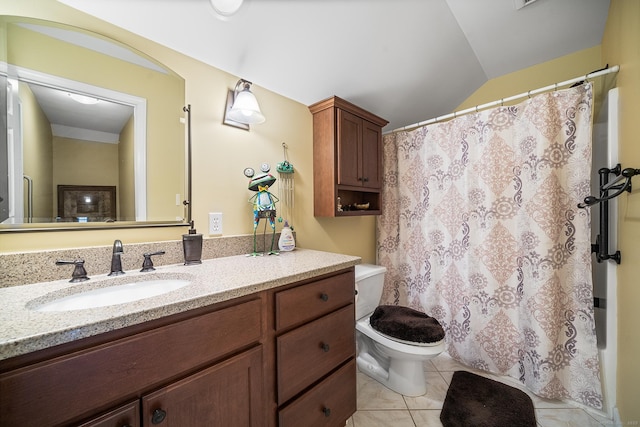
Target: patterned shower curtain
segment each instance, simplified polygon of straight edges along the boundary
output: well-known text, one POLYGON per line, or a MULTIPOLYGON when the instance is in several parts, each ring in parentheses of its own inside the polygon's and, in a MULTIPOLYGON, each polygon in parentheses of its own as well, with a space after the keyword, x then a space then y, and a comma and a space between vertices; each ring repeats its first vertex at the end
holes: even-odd
POLYGON ((378 262, 388 268, 383 303, 409 306, 436 317, 445 329, 449 356, 471 367, 514 377, 539 396, 555 399, 570 399, 599 409, 603 406, 595 332, 591 272, 590 212, 576 207, 590 191, 592 87, 590 83, 578 87, 537 95, 515 106, 494 108, 406 132, 389 134, 384 137, 383 215, 378 220, 378 262))

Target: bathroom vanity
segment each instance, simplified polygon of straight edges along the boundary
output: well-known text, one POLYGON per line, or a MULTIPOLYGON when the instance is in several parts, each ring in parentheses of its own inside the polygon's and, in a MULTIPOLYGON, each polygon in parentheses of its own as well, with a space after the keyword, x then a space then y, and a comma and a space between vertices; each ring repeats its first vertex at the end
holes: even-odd
MULTIPOLYGON (((67 312, 40 312, 33 309, 50 295, 59 295, 75 285, 62 281, 0 289, 0 296, 9 308, 3 313, 0 341, 0 425, 41 426, 73 425, 90 426, 285 426, 341 426, 356 411, 356 380, 354 326, 354 267, 359 258, 300 249, 280 256, 256 258, 241 256, 207 260, 201 265, 160 267, 155 274, 189 274, 191 285, 161 296, 115 306, 67 312)), ((94 286, 104 285, 108 280, 97 277, 94 286)), ((132 279, 142 280, 144 274, 130 273, 132 279)))

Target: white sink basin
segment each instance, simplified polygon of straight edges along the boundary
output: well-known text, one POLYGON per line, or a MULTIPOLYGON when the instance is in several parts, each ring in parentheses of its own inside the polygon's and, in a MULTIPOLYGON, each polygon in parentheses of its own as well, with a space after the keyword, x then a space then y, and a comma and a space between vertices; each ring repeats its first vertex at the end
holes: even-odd
POLYGON ((156 279, 111 286, 103 288, 91 290, 60 298, 37 307, 36 311, 44 312, 61 311, 68 311, 102 307, 136 301, 160 295, 182 288, 190 283, 188 280, 170 279, 156 279))

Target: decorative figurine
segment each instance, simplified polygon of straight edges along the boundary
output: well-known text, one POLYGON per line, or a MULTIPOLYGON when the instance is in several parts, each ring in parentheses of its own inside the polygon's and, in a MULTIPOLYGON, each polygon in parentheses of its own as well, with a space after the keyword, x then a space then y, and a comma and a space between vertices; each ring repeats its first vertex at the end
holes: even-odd
POLYGON ((268 173, 270 169, 269 164, 263 163, 261 167, 262 174, 255 176, 255 171, 251 168, 244 169, 244 175, 250 178, 248 189, 257 193, 248 200, 253 205, 254 219, 253 229, 254 239, 254 244, 253 253, 249 254, 251 256, 258 256, 263 255, 257 252, 257 243, 256 234, 260 219, 264 218, 267 219, 273 231, 271 245, 268 255, 278 255, 279 253, 274 250, 275 234, 276 204, 279 200, 275 195, 268 191, 270 186, 274 184, 276 180, 274 176, 268 173))

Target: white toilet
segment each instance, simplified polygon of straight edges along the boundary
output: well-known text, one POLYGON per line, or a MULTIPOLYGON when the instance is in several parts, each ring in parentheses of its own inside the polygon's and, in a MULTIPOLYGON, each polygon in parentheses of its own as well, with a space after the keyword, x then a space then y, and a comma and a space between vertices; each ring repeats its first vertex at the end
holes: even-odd
POLYGON ((445 350, 445 339, 432 343, 410 343, 406 341, 401 341, 383 334, 374 329, 370 324, 370 318, 374 311, 379 305, 382 294, 384 282, 385 267, 367 264, 355 265, 356 299, 356 320, 357 364, 360 371, 375 379, 394 391, 407 396, 419 396, 426 393, 426 382, 423 365, 423 361, 437 356, 445 350))

